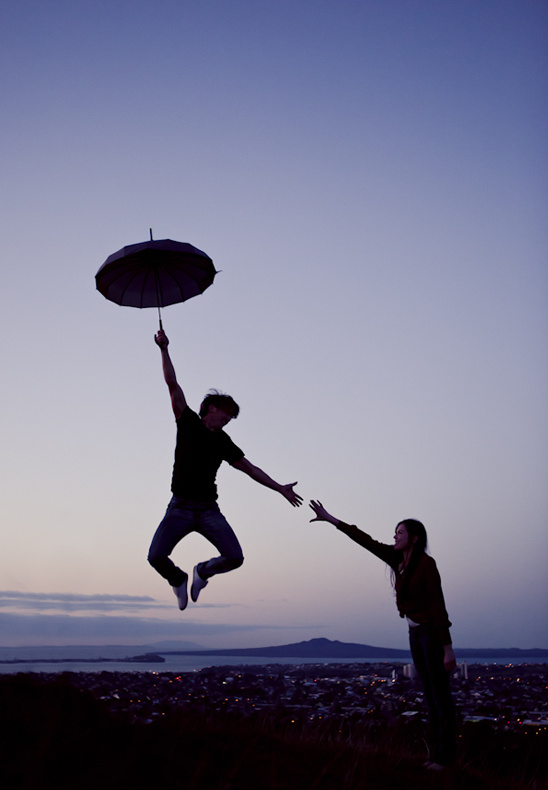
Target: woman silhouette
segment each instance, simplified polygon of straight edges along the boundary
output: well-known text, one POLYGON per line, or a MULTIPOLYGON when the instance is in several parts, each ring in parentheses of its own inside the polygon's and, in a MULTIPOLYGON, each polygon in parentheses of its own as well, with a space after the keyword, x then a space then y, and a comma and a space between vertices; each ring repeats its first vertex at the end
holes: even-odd
POLYGON ((396 600, 400 616, 407 618, 411 652, 415 666, 422 681, 428 707, 431 737, 430 752, 431 759, 425 766, 438 771, 453 761, 455 754, 455 713, 450 688, 450 672, 456 665, 449 629, 451 625, 446 611, 440 578, 435 561, 426 553, 427 535, 422 523, 414 519, 407 519, 398 523, 396 527, 393 545, 380 543, 355 526, 347 524, 332 516, 319 501, 311 501, 310 505, 316 516, 310 521, 325 521, 331 523, 353 540, 388 564, 392 572, 392 581, 396 594, 396 600))

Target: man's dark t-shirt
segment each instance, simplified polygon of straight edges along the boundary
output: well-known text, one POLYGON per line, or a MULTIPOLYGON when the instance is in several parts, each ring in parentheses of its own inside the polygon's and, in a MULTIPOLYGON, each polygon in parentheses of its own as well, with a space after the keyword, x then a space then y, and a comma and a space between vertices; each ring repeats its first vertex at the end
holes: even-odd
POLYGON ((222 461, 232 464, 244 457, 244 453, 223 430, 211 431, 206 428, 198 415, 187 406, 177 421, 177 439, 171 489, 175 496, 201 502, 213 501, 217 499, 216 474, 222 461))

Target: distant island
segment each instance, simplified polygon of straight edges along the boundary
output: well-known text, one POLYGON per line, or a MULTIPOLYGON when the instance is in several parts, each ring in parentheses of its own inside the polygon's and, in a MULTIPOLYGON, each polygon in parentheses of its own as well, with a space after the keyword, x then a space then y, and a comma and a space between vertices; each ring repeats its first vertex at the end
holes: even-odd
MULTIPOLYGON (((331 658, 335 660, 344 658, 367 659, 411 659, 411 654, 409 650, 394 649, 361 644, 348 643, 322 638, 316 638, 309 640, 285 645, 256 648, 216 649, 184 651, 162 651, 162 655, 215 656, 237 656, 283 658, 331 658)), ((487 649, 455 649, 456 657, 482 658, 486 657, 499 658, 537 658, 548 657, 548 649, 493 648, 487 649)))

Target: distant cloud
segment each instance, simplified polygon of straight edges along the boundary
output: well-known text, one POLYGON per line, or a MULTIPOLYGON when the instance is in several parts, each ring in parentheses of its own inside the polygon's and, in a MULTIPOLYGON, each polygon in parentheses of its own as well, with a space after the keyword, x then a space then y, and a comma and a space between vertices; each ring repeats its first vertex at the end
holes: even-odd
MULTIPOLYGON (((116 595, 112 594, 96 594, 92 595, 63 593, 37 593, 14 591, 0 591, 0 609, 41 611, 77 612, 112 612, 116 611, 135 612, 146 610, 172 610, 175 604, 159 601, 149 596, 116 595)), ((202 608, 229 608, 232 604, 201 604, 202 608)))
MULTIPOLYGON (((183 639, 218 636, 222 637, 239 633, 251 633, 265 629, 278 630, 276 626, 260 624, 207 624, 191 617, 197 610, 190 609, 184 613, 174 613, 176 602, 172 604, 157 601, 149 596, 109 595, 77 595, 62 593, 27 593, 15 591, 0 591, 0 645, 14 645, 118 643, 141 643, 151 640, 183 639), (154 616, 156 610, 160 616, 154 616)), ((199 609, 230 608, 231 604, 201 605, 199 609)))
POLYGON ((157 601, 149 596, 114 595, 102 594, 92 595, 61 593, 34 593, 14 591, 0 591, 0 609, 19 609, 73 611, 107 611, 150 608, 166 608, 167 604, 157 601))
POLYGON ((31 636, 36 640, 57 638, 62 639, 117 639, 121 637, 150 638, 185 637, 199 635, 208 635, 228 633, 236 631, 256 631, 260 626, 213 624, 205 624, 195 621, 181 618, 170 620, 156 618, 128 617, 108 615, 100 616, 42 615, 25 615, 0 613, 0 632, 12 642, 19 637, 26 639, 31 636))
MULTIPOLYGON (((171 639, 187 640, 202 637, 225 637, 240 633, 251 633, 264 630, 264 625, 207 624, 184 617, 168 620, 158 618, 128 617, 108 615, 100 616, 78 616, 63 614, 22 615, 0 612, 0 645, 24 645, 57 644, 61 645, 88 644, 113 644, 144 643, 152 640, 157 641, 171 639)), ((275 626, 267 626, 271 630, 277 630, 275 626)))

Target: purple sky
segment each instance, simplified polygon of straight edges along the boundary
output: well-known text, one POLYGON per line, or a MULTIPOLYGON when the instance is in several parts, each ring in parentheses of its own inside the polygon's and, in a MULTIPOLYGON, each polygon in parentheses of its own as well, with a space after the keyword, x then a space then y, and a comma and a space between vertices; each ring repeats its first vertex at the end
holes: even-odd
MULTIPOLYGON (((281 498, 228 467, 219 474, 220 505, 242 541, 246 561, 241 569, 211 582, 199 603, 180 615, 170 588, 146 563, 147 546, 168 502, 175 428, 154 337, 156 313, 116 307, 94 291, 94 274, 111 252, 153 236, 189 242, 210 254, 221 273, 204 296, 163 311, 174 362, 188 401, 195 409, 210 386, 232 393, 243 409, 228 431, 250 459, 282 483, 297 480, 304 499, 319 498, 335 514, 390 543, 396 522, 411 515, 424 521, 442 577, 456 647, 548 646, 546 598, 548 416, 547 345, 547 6, 540 2, 255 0, 7 1, 0 6, 0 59, 2 63, 2 341, 3 377, 1 505, 5 539, 0 558, 0 644, 141 641, 179 637, 213 647, 284 643, 319 637, 405 648, 407 630, 398 617, 385 566, 326 524, 309 524, 309 508, 293 509, 281 498)), ((186 570, 212 553, 199 538, 190 538, 175 555, 186 570)))

